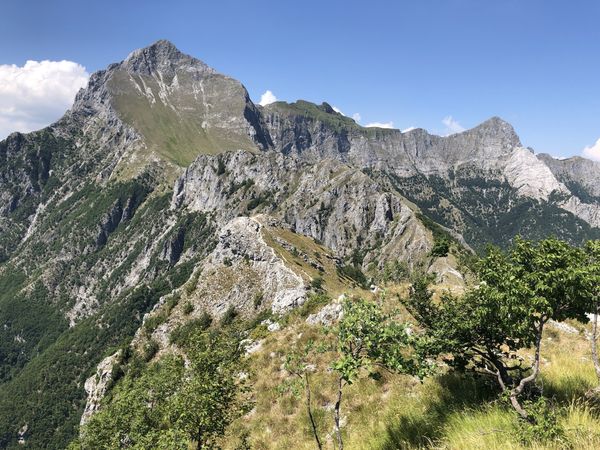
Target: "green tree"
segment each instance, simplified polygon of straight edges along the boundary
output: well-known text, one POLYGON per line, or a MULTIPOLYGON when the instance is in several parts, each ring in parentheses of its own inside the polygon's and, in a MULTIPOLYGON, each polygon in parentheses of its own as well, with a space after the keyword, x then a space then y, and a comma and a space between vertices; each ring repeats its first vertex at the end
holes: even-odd
POLYGON ((129 371, 104 398, 100 409, 83 429, 79 449, 116 449, 123 448, 144 449, 187 450, 190 442, 194 442, 197 449, 215 448, 218 437, 223 435, 228 425, 247 410, 245 376, 239 376, 244 367, 238 336, 232 333, 200 330, 190 336, 183 346, 189 363, 185 364, 182 357, 170 355, 146 366, 141 372, 129 371))
POLYGON ((103 400, 101 408, 83 429, 81 444, 81 449, 110 449, 127 448, 142 449, 146 448, 167 449, 187 449, 186 436, 170 431, 171 425, 165 420, 168 414, 170 401, 177 391, 184 374, 183 360, 178 357, 166 357, 162 361, 149 365, 139 377, 125 376, 111 394, 103 400))
POLYGON ((245 400, 244 394, 247 390, 245 381, 248 376, 240 372, 245 368, 242 360, 243 352, 238 339, 234 334, 221 334, 214 332, 204 332, 191 337, 187 352, 190 362, 188 373, 170 405, 169 417, 175 429, 185 432, 188 437, 195 442, 197 449, 215 448, 218 437, 223 435, 230 423, 246 411, 249 404, 245 400))
POLYGON ((534 243, 517 238, 511 249, 507 253, 495 248, 490 249, 487 256, 478 265, 479 285, 459 297, 444 295, 440 302, 435 302, 427 288, 427 280, 414 283, 406 305, 418 322, 427 331, 429 355, 448 354, 447 362, 458 369, 471 369, 493 376, 509 399, 513 407, 522 418, 532 420, 520 403, 519 398, 527 386, 536 380, 540 369, 541 340, 544 327, 551 319, 561 321, 571 318, 586 321, 586 310, 590 307, 587 295, 587 274, 581 263, 584 259, 582 250, 552 238, 534 243), (531 367, 523 367, 523 361, 518 355, 519 349, 534 347, 534 360, 531 367))
POLYGON ((423 376, 427 371, 427 365, 419 358, 415 348, 418 344, 417 339, 406 324, 400 323, 394 320, 388 315, 383 313, 378 304, 360 299, 347 299, 343 306, 343 316, 339 324, 338 333, 338 350, 339 356, 332 366, 338 375, 337 380, 337 397, 334 409, 334 421, 339 450, 343 450, 343 441, 340 428, 340 417, 343 391, 344 387, 353 383, 364 373, 369 373, 378 368, 386 369, 393 372, 423 376))
MULTIPOLYGON (((588 280, 590 311, 592 314, 592 331, 590 336, 592 357, 597 377, 600 384, 600 363, 597 346, 598 338, 598 316, 600 313, 600 240, 590 241, 586 244, 585 250, 587 258, 585 262, 588 272, 588 280)), ((600 386, 597 386, 596 391, 600 390, 600 386)))

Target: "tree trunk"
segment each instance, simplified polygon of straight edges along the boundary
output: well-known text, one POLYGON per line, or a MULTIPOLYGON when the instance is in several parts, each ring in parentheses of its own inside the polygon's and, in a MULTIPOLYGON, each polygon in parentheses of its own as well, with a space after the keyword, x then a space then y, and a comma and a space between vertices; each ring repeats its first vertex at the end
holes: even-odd
POLYGON ((334 417, 335 429, 337 438, 338 446, 338 450, 343 450, 343 444, 340 427, 340 411, 342 396, 343 379, 340 377, 338 381, 338 391, 337 400, 335 404, 334 413, 334 417))
POLYGON ((600 383, 600 362, 598 356, 597 344, 598 334, 598 316, 600 313, 600 302, 596 306, 596 310, 594 313, 592 324, 591 347, 592 353, 592 357, 597 377, 600 383))
POLYGON ((541 347, 543 328, 547 319, 541 317, 537 332, 535 344, 535 350, 534 363, 531 374, 521 380, 517 386, 510 391, 510 400, 513 407, 522 418, 529 421, 532 420, 519 402, 518 397, 523 391, 527 384, 534 382, 539 373, 541 347))
POLYGON ((311 392, 309 382, 309 377, 308 373, 305 373, 306 398, 308 415, 311 423, 312 430, 318 449, 322 450, 322 445, 319 439, 316 424, 312 413, 311 404, 311 392))

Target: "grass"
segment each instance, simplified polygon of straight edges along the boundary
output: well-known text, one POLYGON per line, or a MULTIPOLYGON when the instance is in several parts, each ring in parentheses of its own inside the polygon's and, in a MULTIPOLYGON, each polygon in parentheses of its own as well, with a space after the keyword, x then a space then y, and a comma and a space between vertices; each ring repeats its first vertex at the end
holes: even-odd
MULTIPOLYGON (((113 104, 122 120, 132 126, 143 136, 147 147, 139 149, 117 168, 117 172, 123 172, 120 177, 125 178, 136 168, 142 167, 154 160, 155 154, 176 167, 186 167, 200 154, 215 154, 230 150, 245 149, 249 151, 256 151, 256 146, 244 132, 211 125, 211 114, 227 114, 242 117, 245 105, 242 87, 239 88, 239 95, 224 99, 213 105, 211 111, 205 111, 202 105, 191 93, 184 90, 170 94, 168 101, 177 105, 178 112, 161 101, 158 95, 160 88, 156 80, 145 76, 137 76, 135 82, 139 84, 143 81, 147 87, 153 91, 156 100, 153 104, 144 96, 138 93, 129 75, 123 72, 116 72, 110 82, 109 87, 113 92, 113 104), (204 122, 209 122, 209 126, 203 127, 204 122)), ((213 79, 212 83, 223 84, 223 89, 230 88, 227 80, 213 79)), ((192 82, 180 75, 180 81, 183 86, 192 82)))
POLYGON ((262 230, 263 238, 268 245, 273 248, 279 257, 286 261, 286 265, 305 280, 307 284, 318 277, 322 279, 323 288, 333 299, 342 294, 351 294, 369 296, 371 292, 358 288, 349 288, 349 283, 341 278, 338 273, 336 263, 329 249, 319 244, 312 239, 283 228, 264 226, 262 230), (306 260, 316 262, 322 266, 324 270, 320 271, 306 260), (286 243, 285 248, 282 242, 286 243))
MULTIPOLYGON (((544 338, 542 373, 539 384, 545 396, 553 399, 558 409, 560 425, 566 432, 560 442, 534 442, 527 446, 518 440, 518 421, 510 406, 500 399, 495 385, 482 378, 443 372, 422 382, 410 377, 381 373, 375 378, 364 377, 345 391, 342 412, 346 425, 343 430, 346 449, 377 450, 433 448, 438 449, 591 449, 600 448, 600 416, 598 410, 585 400, 585 392, 598 384, 589 355, 589 345, 582 333, 572 334, 550 327, 544 338)), ((315 449, 306 413, 302 387, 282 367, 289 348, 300 348, 310 340, 324 344, 332 350, 335 346, 334 335, 323 328, 307 326, 301 316, 295 315, 280 332, 267 334, 261 350, 251 356, 255 380, 255 408, 251 414, 234 424, 224 447, 234 448, 244 432, 254 449, 315 449)), ((334 449, 332 407, 335 397, 335 375, 327 370, 335 357, 334 351, 326 351, 316 356, 312 362, 321 369, 312 374, 313 404, 320 435, 326 449, 334 449)))

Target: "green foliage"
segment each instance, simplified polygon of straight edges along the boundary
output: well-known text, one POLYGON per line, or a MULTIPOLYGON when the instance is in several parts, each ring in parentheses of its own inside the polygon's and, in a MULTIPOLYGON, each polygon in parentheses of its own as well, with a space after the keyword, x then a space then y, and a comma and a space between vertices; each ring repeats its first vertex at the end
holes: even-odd
POLYGON ((128 373, 115 387, 99 411, 83 429, 80 445, 83 449, 146 448, 186 450, 190 442, 195 442, 198 448, 214 448, 215 440, 222 435, 230 422, 248 409, 244 394, 246 389, 243 381, 237 375, 243 367, 238 336, 221 333, 199 332, 192 335, 185 348, 190 364, 184 367, 182 357, 168 356, 148 366, 139 374, 128 373))
POLYGON ((300 317, 305 318, 314 313, 324 306, 331 302, 331 298, 323 292, 316 293, 309 293, 305 302, 298 308, 297 313, 300 317))
POLYGON ((426 349, 430 356, 443 355, 449 365, 460 370, 472 370, 493 377, 503 391, 510 392, 511 401, 522 416, 526 415, 518 405, 517 398, 522 392, 527 383, 533 382, 537 376, 538 366, 535 362, 533 367, 524 366, 519 350, 535 345, 538 361, 542 332, 545 324, 551 319, 561 321, 568 319, 587 320, 585 313, 590 310, 587 273, 581 264, 585 259, 582 250, 551 238, 537 243, 517 239, 513 247, 506 253, 491 247, 487 256, 478 265, 479 285, 459 297, 445 294, 439 302, 434 302, 431 293, 427 289, 428 280, 420 279, 413 284, 406 306, 426 333, 428 339, 426 349))
POLYGON ((349 299, 344 302, 343 309, 343 317, 339 324, 338 335, 338 349, 339 357, 334 364, 334 368, 345 383, 352 384, 360 375, 363 371, 369 373, 376 367, 382 367, 395 372, 423 376, 428 373, 429 367, 425 362, 418 359, 418 355, 414 352, 414 347, 418 340, 409 330, 408 325, 400 323, 383 313, 376 303, 358 299, 349 299))
POLYGON ((391 262, 386 263, 381 274, 381 280, 385 283, 391 283, 389 282, 398 283, 407 280, 409 276, 409 268, 407 263, 403 261, 396 260, 391 262))
POLYGON ((159 345, 155 340, 151 339, 144 345, 142 355, 143 360, 147 362, 149 361, 155 356, 159 349, 159 345))
POLYGON ((166 322, 167 318, 166 312, 161 312, 163 313, 155 314, 147 318, 144 322, 144 330, 148 333, 152 333, 157 327, 166 322))
POLYGON ((182 311, 184 315, 189 315, 194 309, 194 305, 189 301, 185 303, 182 309, 182 311))
POLYGON ((273 196, 273 192, 269 191, 265 191, 267 192, 262 192, 252 197, 248 202, 246 207, 247 211, 252 211, 260 206, 264 204, 268 204, 270 200, 271 200, 273 196))
POLYGON ((311 280, 310 284, 311 288, 316 291, 321 291, 323 288, 324 281, 322 277, 320 276, 316 276, 311 280))
POLYGON ((221 318, 220 323, 222 326, 226 326, 232 324, 238 315, 239 314, 237 310, 234 305, 229 305, 229 306, 221 318))
POLYGON ((450 248, 450 242, 446 239, 438 239, 440 240, 435 240, 434 243, 433 247, 430 252, 430 256, 437 257, 443 257, 447 256, 450 248))
POLYGON ((337 266, 337 271, 339 276, 345 278, 349 279, 353 281, 360 287, 367 289, 369 284, 367 279, 365 275, 359 267, 354 265, 345 265, 341 266, 337 266))
POLYGON ((193 335, 206 330, 210 327, 213 321, 212 317, 207 311, 203 311, 200 317, 186 322, 173 330, 170 335, 170 342, 182 348, 186 347, 193 335))
POLYGON ((517 436, 522 443, 529 446, 536 443, 547 443, 560 444, 562 448, 571 448, 565 436, 565 431, 561 426, 559 422, 559 414, 555 405, 543 397, 539 397, 535 400, 529 400, 524 403, 532 420, 520 420, 517 430, 517 436))

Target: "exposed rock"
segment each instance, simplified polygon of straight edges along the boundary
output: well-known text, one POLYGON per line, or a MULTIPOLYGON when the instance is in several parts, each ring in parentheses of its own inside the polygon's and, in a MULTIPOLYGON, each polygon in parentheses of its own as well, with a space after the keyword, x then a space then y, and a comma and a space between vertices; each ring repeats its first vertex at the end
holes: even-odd
POLYGON ((310 325, 317 325, 330 326, 341 319, 343 312, 343 308, 341 303, 337 302, 333 302, 323 307, 318 313, 312 314, 307 317, 306 322, 310 325))
POLYGON ((114 354, 103 359, 97 366, 96 373, 86 380, 84 387, 88 397, 87 398, 86 405, 80 421, 80 426, 85 425, 93 414, 97 411, 100 406, 100 402, 109 386, 112 381, 113 368, 115 364, 119 359, 121 355, 121 351, 119 351, 114 354))

